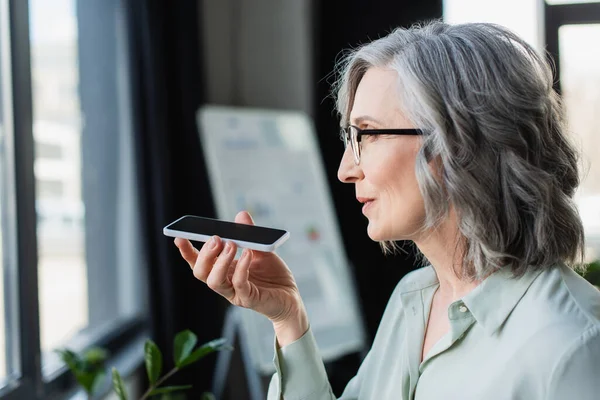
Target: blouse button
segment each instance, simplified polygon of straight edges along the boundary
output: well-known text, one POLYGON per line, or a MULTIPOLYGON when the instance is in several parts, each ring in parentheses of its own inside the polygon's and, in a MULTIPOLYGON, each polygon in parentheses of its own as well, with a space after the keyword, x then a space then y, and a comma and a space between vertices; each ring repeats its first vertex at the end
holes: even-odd
POLYGON ((468 311, 468 309, 465 305, 461 305, 459 308, 459 311, 462 313, 464 313, 468 311))

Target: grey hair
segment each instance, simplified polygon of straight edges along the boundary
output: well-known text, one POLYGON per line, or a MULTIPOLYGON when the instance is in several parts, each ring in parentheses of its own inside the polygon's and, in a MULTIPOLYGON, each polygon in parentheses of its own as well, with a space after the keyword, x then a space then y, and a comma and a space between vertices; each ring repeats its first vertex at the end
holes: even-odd
MULTIPOLYGON (((545 269, 561 261, 573 267, 584 259, 584 229, 573 198, 579 183, 579 153, 567 136, 561 101, 554 89, 551 65, 527 43, 504 27, 486 22, 451 25, 435 20, 405 28, 398 28, 384 37, 350 51, 338 64, 336 71, 339 75, 333 89, 341 126, 347 126, 358 84, 370 67, 391 68, 398 73, 398 95, 406 115, 418 127, 427 131, 416 159, 415 171, 426 212, 423 230, 430 232, 440 226, 452 207, 456 211, 463 258, 457 272, 463 279, 482 279, 500 268, 508 267, 518 276, 532 269, 545 269), (440 165, 436 171, 431 170, 434 165, 440 165)), ((379 243, 386 254, 395 248, 394 242, 379 243)))

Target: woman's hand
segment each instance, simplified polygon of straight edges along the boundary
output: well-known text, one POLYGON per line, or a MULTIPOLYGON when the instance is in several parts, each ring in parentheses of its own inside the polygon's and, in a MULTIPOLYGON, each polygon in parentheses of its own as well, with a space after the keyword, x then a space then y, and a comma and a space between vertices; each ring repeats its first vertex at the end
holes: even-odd
MULTIPOLYGON (((219 237, 213 237, 209 242, 205 243, 199 252, 187 239, 176 238, 175 243, 183 257, 193 270, 194 276, 205 283, 213 290, 224 297, 233 305, 251 309, 264 315, 272 321, 277 330, 277 326, 290 326, 289 321, 305 321, 299 329, 307 328, 306 313, 293 275, 283 260, 274 253, 245 249, 238 260, 234 259, 238 247, 232 243, 225 244, 219 237)), ((235 219, 236 223, 253 224, 251 216, 246 212, 239 212, 235 219)))

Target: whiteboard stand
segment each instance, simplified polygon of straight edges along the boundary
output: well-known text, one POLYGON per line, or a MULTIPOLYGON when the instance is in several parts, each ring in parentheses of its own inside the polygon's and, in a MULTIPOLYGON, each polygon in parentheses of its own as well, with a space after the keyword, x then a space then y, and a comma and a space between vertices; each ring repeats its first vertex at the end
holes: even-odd
MULTIPOLYGON (((275 226, 289 231, 296 239, 279 250, 297 281, 311 320, 311 326, 323 360, 327 362, 346 354, 364 349, 366 336, 355 284, 345 252, 339 227, 312 118, 302 112, 205 105, 197 110, 198 133, 206 162, 209 181, 218 218, 229 219, 242 209, 250 211, 258 225, 275 226)), ((251 400, 263 400, 268 385, 262 380, 273 367, 273 342, 267 342, 265 338, 273 336, 273 328, 247 313, 245 308, 230 306, 223 329, 226 338, 239 344, 240 353, 235 353, 235 358, 227 351, 219 355, 214 383, 215 395, 224 396, 229 374, 236 373, 238 354, 244 369, 251 400)))
MULTIPOLYGON (((230 305, 227 310, 224 321, 222 337, 226 339, 228 344, 233 345, 237 336, 240 345, 239 349, 242 359, 245 372, 249 395, 249 400, 264 400, 266 395, 263 389, 260 374, 253 364, 250 351, 249 341, 242 326, 242 319, 241 310, 236 306, 230 305)), ((232 351, 224 351, 220 351, 217 356, 212 392, 218 400, 222 399, 225 387, 230 370, 231 363, 232 351)), ((233 351, 238 351, 238 349, 234 349, 233 351)))

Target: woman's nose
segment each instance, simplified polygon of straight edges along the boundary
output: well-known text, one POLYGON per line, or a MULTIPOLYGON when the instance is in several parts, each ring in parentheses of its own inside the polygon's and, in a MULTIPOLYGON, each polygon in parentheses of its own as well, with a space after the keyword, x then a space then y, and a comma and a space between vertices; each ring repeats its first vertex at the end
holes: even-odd
POLYGON ((341 182, 346 183, 352 183, 360 179, 362 172, 359 166, 355 165, 353 154, 351 148, 347 147, 344 152, 338 170, 338 178, 341 182))

